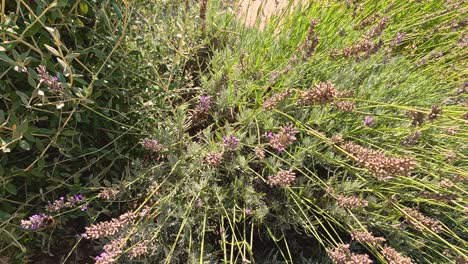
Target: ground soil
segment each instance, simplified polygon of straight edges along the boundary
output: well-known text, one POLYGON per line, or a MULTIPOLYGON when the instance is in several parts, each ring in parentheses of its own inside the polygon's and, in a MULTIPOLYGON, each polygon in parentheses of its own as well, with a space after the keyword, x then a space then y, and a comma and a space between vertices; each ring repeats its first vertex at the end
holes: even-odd
POLYGON ((239 0, 239 6, 237 12, 239 19, 244 22, 247 26, 252 27, 256 25, 257 20, 259 20, 259 28, 263 29, 268 20, 272 15, 279 14, 283 11, 287 9, 289 4, 291 3, 291 6, 297 4, 298 0, 239 0))

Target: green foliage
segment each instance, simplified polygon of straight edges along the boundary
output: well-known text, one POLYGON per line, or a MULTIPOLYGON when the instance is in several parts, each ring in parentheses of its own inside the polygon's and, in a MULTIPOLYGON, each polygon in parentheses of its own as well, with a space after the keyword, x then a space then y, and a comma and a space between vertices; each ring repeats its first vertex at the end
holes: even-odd
MULTIPOLYGON (((0 130, 1 148, 0 170, 2 182, 0 213, 2 220, 0 240, 3 256, 12 251, 12 259, 19 258, 25 254, 41 255, 31 243, 33 236, 18 228, 19 220, 27 217, 31 214, 43 211, 44 200, 53 200, 66 194, 86 193, 101 186, 101 180, 121 177, 128 163, 128 149, 139 140, 127 135, 138 131, 131 127, 131 117, 127 115, 135 102, 133 98, 128 98, 128 87, 134 87, 136 93, 135 81, 125 70, 129 65, 123 61, 133 57, 122 44, 129 27, 129 7, 117 1, 20 1, 6 1, 1 18, 0 29, 0 85, 1 95, 0 118, 1 126, 0 130), (39 65, 44 65, 51 78, 56 77, 63 90, 55 93, 38 75, 39 65)), ((83 226, 84 213, 79 212, 72 215, 83 218, 76 224, 83 226)), ((61 235, 70 234, 71 227, 61 235)), ((59 221, 67 222, 68 217, 59 221)), ((53 246, 58 242, 49 241, 53 246)))

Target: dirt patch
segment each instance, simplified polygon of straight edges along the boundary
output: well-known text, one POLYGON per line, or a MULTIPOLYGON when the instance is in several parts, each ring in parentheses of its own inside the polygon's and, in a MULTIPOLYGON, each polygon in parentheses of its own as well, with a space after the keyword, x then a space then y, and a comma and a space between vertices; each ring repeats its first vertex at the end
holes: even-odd
POLYGON ((257 19, 260 20, 259 25, 260 29, 263 29, 266 24, 271 16, 280 14, 287 9, 290 4, 292 7, 298 3, 298 0, 239 0, 239 4, 238 9, 236 13, 239 19, 244 22, 246 26, 252 27, 256 25, 257 19))

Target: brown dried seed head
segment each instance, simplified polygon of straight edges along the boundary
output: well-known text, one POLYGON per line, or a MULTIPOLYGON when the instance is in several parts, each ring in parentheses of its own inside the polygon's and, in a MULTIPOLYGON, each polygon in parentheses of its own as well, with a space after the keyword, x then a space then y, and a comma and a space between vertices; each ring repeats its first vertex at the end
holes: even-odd
POLYGON ((356 29, 362 29, 374 23, 376 19, 378 19, 381 15, 378 13, 373 13, 372 16, 369 17, 363 20, 359 25, 354 27, 356 29))
POLYGON ((137 244, 130 250, 129 255, 131 259, 134 259, 147 254, 149 250, 148 246, 149 246, 150 241, 149 240, 145 240, 143 241, 142 241, 137 244))
POLYGON ((377 25, 370 29, 367 33, 367 37, 371 38, 375 37, 380 36, 383 30, 389 21, 389 18, 387 17, 383 17, 377 24, 377 25))
POLYGON ((116 234, 124 227, 131 223, 137 216, 134 213, 130 212, 122 215, 117 218, 114 218, 109 221, 101 222, 98 223, 85 228, 86 232, 82 236, 87 239, 98 239, 103 237, 112 236, 116 234))
POLYGON ((372 234, 372 233, 365 231, 354 231, 354 229, 351 233, 351 235, 352 239, 357 241, 361 243, 368 243, 374 246, 380 245, 381 244, 386 241, 383 237, 374 237, 372 234))
POLYGON ((337 89, 331 81, 322 82, 314 86, 314 88, 301 93, 299 98, 299 102, 306 105, 321 104, 326 104, 332 102, 337 96, 337 89))
POLYGON ((421 136, 421 132, 419 131, 417 131, 415 132, 404 139, 401 143, 401 145, 406 146, 412 146, 416 145, 421 136))
POLYGON ((115 200, 117 197, 119 193, 119 190, 112 188, 106 188, 102 190, 101 190, 97 197, 106 200, 115 200))
POLYGON ((411 258, 407 257, 406 257, 402 255, 394 249, 388 246, 384 246, 383 250, 381 252, 384 257, 385 257, 389 264, 414 264, 414 263, 411 258))
POLYGON ((431 121, 435 120, 442 112, 442 108, 437 105, 433 105, 431 108, 431 110, 428 115, 428 119, 431 121))
POLYGON ((361 146, 351 142, 346 142, 340 145, 345 151, 353 155, 355 159, 360 165, 364 167, 370 171, 376 176, 378 180, 384 181, 400 175, 404 176, 409 175, 410 172, 417 164, 414 158, 405 158, 394 156, 387 155, 382 151, 378 151, 371 149, 365 148, 361 146))
POLYGON ((356 107, 354 102, 352 101, 347 101, 339 100, 341 101, 336 101, 334 104, 336 108, 342 111, 347 112, 352 112, 354 111, 356 107))
POLYGON ((299 132, 296 128, 291 125, 281 127, 279 132, 274 134, 270 132, 267 136, 270 138, 270 142, 268 143, 271 147, 276 149, 277 151, 281 152, 288 146, 295 142, 296 140, 295 134, 299 132))
POLYGON ((440 187, 450 189, 448 188, 452 188, 454 184, 453 183, 453 182, 447 179, 444 179, 439 182, 440 187))
POLYGON ((205 156, 205 160, 208 165, 213 167, 217 167, 222 163, 223 159, 223 154, 219 152, 210 152, 205 156))
POLYGON ((436 220, 425 216, 418 211, 414 209, 410 208, 406 208, 402 210, 405 212, 404 218, 405 217, 407 223, 416 229, 420 231, 425 231, 425 227, 436 233, 442 232, 443 228, 440 223, 436 220))
POLYGON ((208 0, 200 0, 200 8, 199 15, 202 20, 205 20, 206 18, 206 14, 207 10, 208 0))
POLYGON ((276 175, 268 177, 268 184, 272 186, 287 187, 291 185, 295 180, 296 176, 294 171, 291 169, 287 170, 283 170, 279 171, 276 175))
POLYGON ((411 111, 407 111, 407 115, 411 117, 412 119, 412 123, 413 125, 417 125, 419 126, 423 124, 424 123, 425 115, 423 112, 415 111, 409 110, 411 111))
POLYGON ((260 146, 256 146, 258 147, 255 147, 254 151, 255 153, 255 157, 260 160, 264 159, 265 157, 265 153, 264 149, 260 146))
POLYGON ((337 205, 343 208, 348 209, 356 209, 366 207, 368 206, 368 202, 366 200, 353 196, 349 196, 337 195, 336 200, 337 205))
POLYGON ((447 151, 449 152, 445 153, 445 160, 450 163, 454 162, 456 160, 457 156, 457 154, 453 151, 447 151))
POLYGON ((277 107, 279 103, 286 99, 286 98, 290 96, 291 92, 288 88, 287 90, 283 91, 272 96, 264 101, 262 107, 266 110, 271 110, 277 107))
POLYGON ((344 140, 341 134, 337 134, 335 135, 334 135, 330 138, 332 139, 330 139, 333 144, 338 145, 342 144, 344 141, 344 140))
POLYGON ((367 254, 360 254, 352 253, 349 249, 350 245, 348 244, 339 244, 338 246, 332 249, 327 250, 329 256, 332 261, 337 264, 372 264, 373 262, 367 254))

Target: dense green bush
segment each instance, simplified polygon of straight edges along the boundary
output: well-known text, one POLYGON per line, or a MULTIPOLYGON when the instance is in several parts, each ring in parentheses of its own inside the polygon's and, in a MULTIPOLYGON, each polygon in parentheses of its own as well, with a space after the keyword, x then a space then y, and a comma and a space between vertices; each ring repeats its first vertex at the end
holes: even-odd
MULTIPOLYGON (((52 254, 65 254, 74 239, 66 239, 59 241, 49 240, 47 235, 42 236, 42 247, 38 235, 26 233, 18 228, 19 220, 44 210, 45 201, 51 201, 65 195, 84 194, 99 187, 109 179, 124 177, 129 162, 128 151, 139 139, 128 135, 139 131, 132 127, 131 117, 127 115, 135 105, 135 98, 128 95, 137 93, 136 81, 126 69, 130 66, 127 62, 132 56, 131 51, 122 45, 129 30, 129 7, 118 1, 3 1, 0 29, 0 75, 1 103, 0 113, 1 131, 1 155, 0 173, 2 177, 0 216, 2 223, 0 230, 1 255, 12 254, 12 258, 43 253, 33 251, 42 248, 46 252, 47 245, 52 252, 60 247, 61 252, 52 254)), ((85 212, 71 212, 65 217, 55 219, 60 230, 57 235, 72 238, 76 232, 86 224, 85 212)))
POLYGON ((230 5, 223 1, 138 1, 132 3, 79 1, 34 6, 18 0, 20 7, 6 6, 12 17, 2 19, 7 38, 0 53, 4 104, 3 145, 4 195, 2 201, 2 254, 15 261, 25 257, 46 262, 110 263, 463 263, 467 261, 466 238, 466 70, 465 3, 454 1, 409 2, 403 1, 335 1, 306 3, 276 16, 263 31, 242 26, 230 5), (35 17, 39 16, 37 30, 33 35, 21 34, 33 28, 35 17), (37 73, 39 65, 45 65, 50 76, 37 73))

